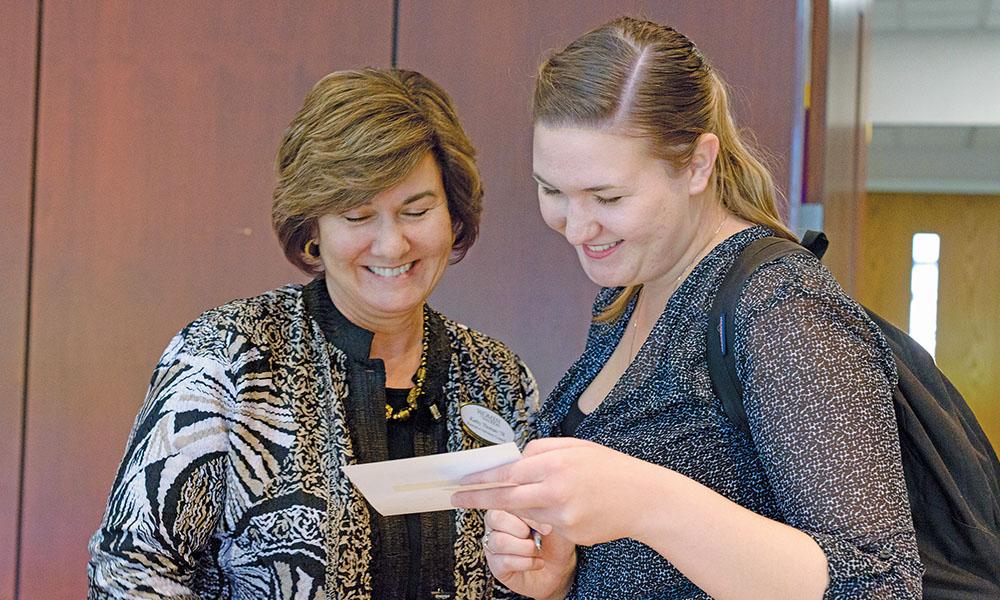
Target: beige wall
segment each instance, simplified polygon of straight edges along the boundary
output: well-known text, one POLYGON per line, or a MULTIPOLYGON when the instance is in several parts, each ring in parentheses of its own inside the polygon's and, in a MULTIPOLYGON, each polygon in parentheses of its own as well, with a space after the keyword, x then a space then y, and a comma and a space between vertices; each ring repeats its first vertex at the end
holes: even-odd
POLYGON ((271 234, 268 217, 274 151, 283 130, 312 83, 328 71, 362 64, 388 65, 390 56, 391 2, 333 3, 320 0, 294 3, 110 2, 44 3, 35 206, 27 408, 19 596, 24 599, 85 597, 87 541, 98 525, 124 444, 157 358, 173 333, 208 307, 301 278, 284 260, 271 234))
POLYGON ((586 278, 571 247, 539 219, 536 187, 531 179, 530 95, 539 59, 581 33, 627 11, 671 24, 692 38, 727 78, 738 123, 753 130, 760 144, 772 155, 776 179, 786 191, 794 126, 802 111, 797 105, 795 1, 765 3, 691 0, 628 2, 608 0, 580 2, 536 2, 531 0, 474 3, 475 11, 456 11, 453 1, 402 2, 398 65, 422 71, 441 83, 451 92, 478 150, 487 192, 481 237, 464 262, 450 269, 432 300, 446 312, 511 344, 533 369, 544 391, 550 389, 582 348, 596 287, 586 278))
MULTIPOLYGON (((313 82, 330 70, 365 65, 390 65, 393 1, 347 2, 89 2, 43 3, 40 76, 34 67, 36 2, 3 3, 0 13, 1 94, 6 118, 0 121, 4 236, 0 319, 10 341, 0 352, 0 403, 0 598, 83 598, 87 539, 98 525, 118 461, 156 359, 172 334, 208 307, 304 278, 286 264, 268 226, 273 154, 282 131, 313 82), (25 468, 19 590, 14 592, 17 471, 25 468), (24 349, 29 359, 25 453, 20 455, 24 349), (40 152, 32 170, 30 134, 37 125, 40 152), (34 234, 30 297, 27 260, 29 233, 34 234), (35 80, 40 84, 38 121, 32 118, 35 80), (31 304, 31 338, 25 346, 26 307, 31 304)), ((449 88, 480 152, 487 193, 482 239, 463 263, 450 271, 432 301, 451 316, 502 338, 526 358, 547 390, 581 349, 594 288, 583 275, 570 248, 541 224, 530 179, 528 101, 532 72, 542 52, 627 9, 672 23, 692 36, 733 83, 736 112, 774 156, 781 182, 789 175, 788 157, 797 110, 795 0, 766 3, 679 1, 444 2, 400 0, 398 65, 424 70, 449 88)))

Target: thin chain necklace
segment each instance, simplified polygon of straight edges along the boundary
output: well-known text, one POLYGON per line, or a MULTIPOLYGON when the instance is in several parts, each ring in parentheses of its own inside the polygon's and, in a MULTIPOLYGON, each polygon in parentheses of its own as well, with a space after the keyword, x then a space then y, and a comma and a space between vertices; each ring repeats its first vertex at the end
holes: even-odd
POLYGON ((409 391, 406 398, 407 406, 396 411, 387 401, 385 407, 385 416, 387 421, 403 421, 408 419, 417 411, 419 399, 422 395, 427 373, 428 335, 428 318, 426 309, 423 313, 422 335, 420 364, 413 378, 414 385, 409 391))
MULTIPOLYGON (((720 232, 724 224, 728 219, 728 212, 721 221, 718 226, 704 246, 698 251, 692 260, 680 273, 671 284, 672 290, 671 295, 676 290, 682 278, 687 275, 720 232)), ((638 293, 638 298, 632 314, 631 325, 631 336, 626 366, 634 360, 636 353, 635 345, 638 335, 637 331, 639 320, 639 313, 644 295, 641 288, 638 293)))

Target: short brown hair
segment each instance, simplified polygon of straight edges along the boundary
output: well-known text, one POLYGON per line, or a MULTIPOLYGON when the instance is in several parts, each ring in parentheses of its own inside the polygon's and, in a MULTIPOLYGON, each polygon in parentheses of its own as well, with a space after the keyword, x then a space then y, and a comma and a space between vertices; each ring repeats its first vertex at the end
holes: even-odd
MULTIPOLYGON (((797 240, 782 221, 779 196, 770 173, 749 140, 736 128, 729 110, 725 84, 721 76, 688 38, 668 26, 630 17, 620 17, 582 35, 564 49, 551 55, 540 67, 534 93, 533 119, 536 124, 604 129, 645 139, 655 155, 677 167, 687 166, 700 135, 711 132, 719 138, 719 152, 714 165, 712 185, 723 206, 733 214, 751 222, 768 226, 781 236, 797 240)), ((613 320, 621 315, 638 286, 626 288, 597 320, 613 320)))
POLYGON ((432 152, 441 170, 454 236, 452 263, 461 260, 477 238, 483 193, 474 149, 459 122, 450 98, 440 86, 415 71, 366 68, 331 73, 320 80, 306 96, 303 106, 286 131, 277 154, 277 181, 273 196, 272 223, 288 261, 310 275, 319 273, 322 268, 304 254, 305 243, 315 235, 316 219, 324 214, 344 212, 360 205, 404 179, 428 151, 432 152))

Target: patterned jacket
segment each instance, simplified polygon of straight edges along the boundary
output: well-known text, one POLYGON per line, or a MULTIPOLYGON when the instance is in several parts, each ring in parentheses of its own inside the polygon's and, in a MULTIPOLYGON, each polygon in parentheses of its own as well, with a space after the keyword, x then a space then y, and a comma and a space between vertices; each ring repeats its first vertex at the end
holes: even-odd
MULTIPOLYGON (((372 596, 372 523, 378 516, 343 474, 343 467, 359 461, 347 407, 350 383, 348 354, 334 343, 305 305, 303 286, 292 285, 208 311, 173 338, 155 369, 144 404, 133 427, 101 527, 90 540, 90 598, 278 598, 282 599, 365 598, 372 596)), ((522 447, 533 435, 532 410, 538 405, 534 377, 516 355, 500 343, 430 311, 441 325, 445 364, 441 390, 448 452, 478 446, 461 428, 457 407, 466 401, 487 405, 510 422, 522 447)), ((482 515, 479 511, 457 510, 429 515, 451 515, 454 577, 445 596, 465 600, 509 595, 490 575, 481 551, 482 515)))

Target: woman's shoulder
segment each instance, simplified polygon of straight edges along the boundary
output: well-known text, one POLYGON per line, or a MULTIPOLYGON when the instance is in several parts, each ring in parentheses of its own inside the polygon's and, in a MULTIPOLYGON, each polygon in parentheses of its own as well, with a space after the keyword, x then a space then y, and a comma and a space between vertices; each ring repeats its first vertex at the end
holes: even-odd
POLYGON ((758 267, 748 278, 740 300, 750 310, 765 308, 794 298, 808 297, 850 305, 857 304, 844 290, 826 266, 821 263, 819 259, 809 253, 792 253, 767 262, 758 267))
POLYGON ((289 284, 255 296, 235 299, 204 312, 181 330, 174 341, 182 341, 186 348, 203 352, 219 351, 235 337, 249 341, 274 339, 303 313, 301 284, 289 284))
POLYGON ((890 349, 884 335, 860 304, 844 290, 833 274, 813 255, 806 253, 796 253, 783 256, 760 266, 749 278, 740 298, 735 317, 736 328, 748 334, 753 327, 774 333, 777 328, 794 329, 824 327, 826 323, 834 326, 824 329, 866 341, 891 379, 896 376, 890 349))
POLYGON ((452 346, 475 359, 496 364, 512 364, 523 365, 521 358, 508 346, 500 340, 434 311, 442 320, 452 346))
MULTIPOLYGON (((847 297, 836 280, 825 266, 814 256, 806 251, 778 256, 760 264, 745 280, 740 295, 740 309, 753 309, 768 305, 799 293, 821 293, 847 297)), ((713 295, 718 292, 712 287, 721 285, 729 271, 734 268, 741 255, 749 250, 752 244, 765 238, 778 237, 773 230, 763 225, 755 225, 737 232, 718 245, 694 271, 704 276, 706 286, 713 295)))
POLYGON ((501 341, 488 335, 435 312, 441 319, 458 368, 459 378, 476 384, 469 386, 469 394, 484 394, 484 387, 495 386, 494 400, 488 394, 479 399, 488 405, 497 400, 502 412, 507 411, 537 410, 539 403, 537 382, 530 368, 511 348, 501 341))

